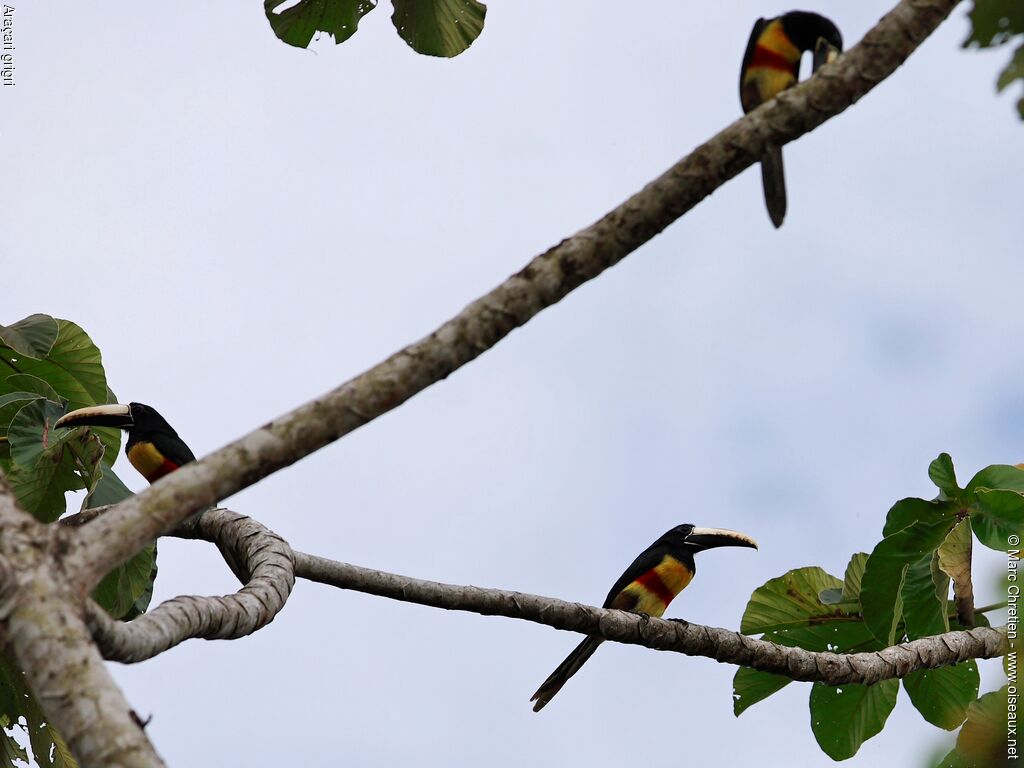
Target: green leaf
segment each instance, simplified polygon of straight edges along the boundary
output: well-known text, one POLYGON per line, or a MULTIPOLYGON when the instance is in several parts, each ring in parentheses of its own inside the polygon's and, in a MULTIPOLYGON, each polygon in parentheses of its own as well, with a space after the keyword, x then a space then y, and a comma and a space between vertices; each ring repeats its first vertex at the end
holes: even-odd
POLYGON ((58 731, 51 726, 48 726, 51 740, 53 741, 54 747, 53 764, 54 768, 79 768, 78 764, 65 741, 60 735, 58 731))
POLYGON ((24 683, 23 674, 12 665, 5 655, 0 655, 0 716, 6 717, 10 722, 17 722, 24 712, 24 701, 28 694, 24 683))
POLYGON ((62 411, 60 407, 44 399, 36 399, 21 408, 9 427, 10 463, 4 467, 16 497, 26 510, 42 522, 52 522, 65 512, 65 492, 91 487, 100 480, 100 465, 105 449, 96 436, 84 430, 66 431, 53 429, 53 424, 62 411))
POLYGON ((989 490, 981 489, 976 495, 976 511, 972 515, 972 524, 975 534, 981 543, 992 549, 1003 551, 1012 546, 1011 537, 1016 536, 1018 541, 1024 533, 1024 495, 1016 491, 1004 490, 989 490))
POLYGON ((897 680, 886 680, 871 686, 858 685, 828 686, 818 682, 813 684, 810 699, 811 727, 819 746, 832 760, 845 760, 855 755, 862 743, 881 731, 896 702, 899 686, 897 680))
POLYGON ((6 377, 0 386, 0 393, 13 393, 20 392, 37 394, 56 403, 60 403, 60 397, 52 387, 44 380, 30 374, 15 374, 6 377))
POLYGON ((874 549, 867 561, 862 581, 861 598, 864 620, 879 641, 891 646, 895 639, 895 633, 902 613, 901 593, 907 571, 910 566, 936 550, 956 522, 954 517, 940 517, 931 521, 920 520, 899 531, 885 537, 874 549))
POLYGON ((0 436, 6 437, 8 433, 10 425, 21 409, 33 401, 41 399, 37 394, 25 392, 14 392, 3 395, 0 395, 0 436))
POLYGON ((949 628, 947 608, 950 579, 938 569, 938 555, 934 552, 930 552, 911 564, 907 570, 901 592, 902 605, 907 637, 911 640, 946 632, 949 628))
POLYGON ((482 31, 486 13, 486 4, 472 0, 392 0, 394 10, 392 21, 400 36, 418 53, 441 57, 453 57, 463 52, 475 41, 482 31))
POLYGON ((972 46, 989 47, 1004 44, 1017 34, 1024 33, 1024 5, 1018 0, 975 0, 974 7, 969 14, 972 25, 971 36, 963 43, 964 47, 972 46))
POLYGON ((20 761, 26 764, 30 761, 27 753, 14 739, 5 729, 0 732, 0 765, 4 768, 15 768, 16 764, 15 761, 20 761))
POLYGON ((842 587, 842 582, 819 567, 807 567, 789 571, 782 576, 770 580, 755 590, 750 599, 741 620, 741 633, 754 634, 781 630, 796 629, 806 626, 812 618, 820 621, 847 615, 831 606, 821 603, 818 596, 824 590, 842 587))
POLYGON ((1010 536, 1021 537, 1024 533, 1024 471, 1019 467, 1004 465, 992 465, 980 471, 969 483, 967 491, 974 498, 971 511, 973 532, 984 546, 1000 551, 1017 545, 1010 544, 1010 536))
POLYGON ((48 523, 57 519, 66 511, 65 492, 84 488, 83 482, 76 472, 74 462, 61 460, 64 447, 60 446, 54 451, 45 451, 36 466, 30 469, 15 465, 6 475, 14 494, 23 508, 41 522, 48 523))
POLYGON ((738 716, 752 705, 764 699, 780 690, 792 681, 790 678, 745 667, 739 667, 735 674, 733 683, 734 715, 738 716))
POLYGON ((1008 465, 990 465, 977 473, 969 483, 966 489, 968 493, 973 494, 982 489, 997 489, 1018 491, 1024 493, 1024 471, 1021 467, 1008 465))
POLYGON ((973 585, 971 571, 973 536, 971 518, 967 517, 960 520, 937 550, 939 569, 951 579, 953 583, 958 615, 963 622, 974 623, 973 585))
POLYGON ((8 430, 8 438, 11 448, 11 460, 25 468, 33 468, 46 451, 57 452, 59 457, 59 450, 71 433, 66 430, 57 431, 52 426, 63 414, 63 408, 57 403, 42 399, 37 399, 21 408, 11 423, 8 430))
POLYGON ((843 589, 843 601, 848 603, 855 602, 859 604, 860 598, 861 584, 868 557, 868 553, 855 553, 851 558, 845 573, 843 589))
MULTIPOLYGON (((108 390, 99 350, 85 332, 76 324, 66 320, 58 320, 58 333, 56 339, 43 360, 21 357, 16 361, 17 372, 29 374, 46 381, 59 395, 67 400, 71 409, 105 403, 108 390)), ((19 353, 8 347, 0 346, 0 361, 11 361, 19 357, 19 353)))
POLYGON ((100 469, 100 477, 93 489, 88 493, 82 505, 82 509, 89 509, 119 502, 134 494, 123 483, 107 463, 102 463, 100 469))
POLYGON ((42 717, 43 713, 39 712, 38 717, 30 719, 27 728, 34 761, 40 768, 53 768, 53 763, 51 759, 51 754, 54 745, 51 735, 51 730, 42 717))
POLYGON ((48 315, 40 314, 34 314, 9 326, 0 326, 0 344, 9 348, 19 356, 42 359, 48 355, 58 335, 58 321, 48 315))
POLYGON ((155 580, 158 573, 158 547, 157 542, 153 542, 152 563, 146 586, 142 593, 137 597, 132 606, 122 618, 127 621, 132 619, 146 612, 152 600, 154 589, 155 580))
POLYGON ((360 19, 376 7, 376 0, 304 0, 278 13, 276 9, 289 0, 264 0, 265 13, 275 35, 286 44, 301 48, 307 48, 318 31, 332 36, 338 45, 356 33, 360 19))
POLYGON ((919 521, 928 523, 957 514, 959 506, 952 501, 944 500, 927 501, 919 498, 906 498, 895 503, 889 511, 883 530, 883 537, 887 537, 910 526, 919 521))
POLYGON ((976 699, 980 682, 976 661, 970 660, 961 664, 933 669, 917 670, 903 679, 904 688, 915 707, 928 722, 946 730, 954 730, 964 721, 970 704, 976 699))
POLYGON ((931 480, 948 499, 958 499, 962 492, 957 484, 954 467, 951 457, 947 453, 943 453, 930 463, 928 473, 931 480))
POLYGON ((958 735, 956 749, 947 756, 950 765, 967 767, 982 766, 986 767, 1008 765, 1007 754, 1007 686, 999 690, 986 694, 970 704, 967 714, 967 719, 958 735))
POLYGON ((151 590, 155 571, 155 561, 156 553, 155 544, 150 544, 135 556, 116 568, 104 578, 93 592, 93 598, 115 618, 124 618, 132 612, 138 600, 151 590))

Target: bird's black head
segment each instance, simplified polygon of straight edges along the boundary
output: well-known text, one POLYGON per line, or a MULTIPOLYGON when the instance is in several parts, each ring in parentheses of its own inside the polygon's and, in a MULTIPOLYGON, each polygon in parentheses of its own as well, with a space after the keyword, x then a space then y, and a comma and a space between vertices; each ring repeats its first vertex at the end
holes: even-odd
POLYGON ((754 539, 744 534, 726 529, 697 527, 691 524, 686 524, 674 527, 661 537, 662 541, 675 547, 681 547, 694 554, 712 548, 727 546, 736 546, 757 548, 757 544, 754 539))
POLYGON ((815 51, 820 38, 837 53, 843 51, 843 41, 840 31, 832 21, 825 17, 812 12, 800 11, 791 11, 780 17, 782 25, 787 37, 802 51, 815 51))

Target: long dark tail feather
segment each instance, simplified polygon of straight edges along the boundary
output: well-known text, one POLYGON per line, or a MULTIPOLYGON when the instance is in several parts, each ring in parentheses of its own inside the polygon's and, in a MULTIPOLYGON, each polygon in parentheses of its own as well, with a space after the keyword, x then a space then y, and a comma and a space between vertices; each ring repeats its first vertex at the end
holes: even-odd
POLYGON ((535 703, 532 711, 536 712, 543 708, 592 655, 603 641, 602 637, 587 636, 566 658, 542 684, 530 699, 535 703))
POLYGON ((771 146, 761 160, 762 175, 765 199, 770 218, 776 228, 780 228, 786 213, 787 203, 782 154, 782 148, 771 146))

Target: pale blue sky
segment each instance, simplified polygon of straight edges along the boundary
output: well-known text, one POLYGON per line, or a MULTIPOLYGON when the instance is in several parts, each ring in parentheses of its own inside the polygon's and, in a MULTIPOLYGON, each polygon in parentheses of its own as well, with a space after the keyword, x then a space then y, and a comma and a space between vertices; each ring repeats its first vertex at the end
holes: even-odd
MULTIPOLYGON (((889 505, 906 495, 933 496, 926 465, 941 451, 951 452, 964 480, 985 464, 1024 461, 1024 320, 1018 310, 1024 267, 1020 243, 1022 128, 1009 97, 996 98, 993 83, 1008 54, 962 52, 965 6, 895 75, 848 112, 785 149, 791 208, 780 232, 768 223, 756 170, 743 173, 654 241, 447 380, 370 426, 230 500, 229 506, 263 521, 301 550, 412 575, 597 602, 636 553, 676 522, 735 528, 759 539, 761 551, 721 550, 700 557, 698 576, 669 614, 735 628, 752 589, 792 567, 817 564, 840 575, 851 553, 873 547, 889 505)), ((0 90, 3 324, 37 311, 78 321, 101 347, 114 392, 159 407, 199 456, 341 382, 430 330, 554 243, 588 224, 738 116, 737 72, 752 21, 790 8, 753 3, 643 2, 631 15, 607 0, 491 2, 484 34, 466 54, 450 62, 415 56, 393 32, 386 3, 368 15, 351 41, 300 52, 274 40, 258 3, 92 6, 64 1, 17 5, 17 87, 0 90)), ((830 765, 808 729, 807 685, 795 685, 736 720, 731 713, 731 667, 608 643, 542 714, 531 713, 528 697, 578 638, 529 623, 441 612, 301 583, 280 618, 254 637, 235 643, 190 642, 146 664, 113 669, 170 765, 414 765, 679 764, 830 765)), ((850 764, 908 768, 943 737, 901 697, 890 723, 850 764)), ((157 598, 234 589, 211 547, 162 543, 157 598)), ((830 15, 853 44, 891 4, 830 2, 804 7, 830 15)), ((999 554, 977 554, 982 575, 999 570, 999 554)), ((122 457, 117 469, 133 489, 145 485, 122 457)))

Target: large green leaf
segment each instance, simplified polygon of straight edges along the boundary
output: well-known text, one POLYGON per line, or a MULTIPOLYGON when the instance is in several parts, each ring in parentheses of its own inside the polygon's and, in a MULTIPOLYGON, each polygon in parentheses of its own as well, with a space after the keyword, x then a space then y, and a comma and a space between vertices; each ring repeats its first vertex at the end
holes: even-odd
POLYGON ((754 591, 743 614, 740 631, 745 634, 755 634, 781 630, 799 629, 806 626, 812 618, 820 621, 847 615, 833 606, 821 603, 819 596, 822 591, 834 588, 842 589, 843 582, 818 567, 807 567, 792 570, 781 576, 770 580, 754 591))
MULTIPOLYGON (((157 547, 154 543, 131 559, 116 568, 102 580, 93 597, 116 618, 128 620, 146 611, 152 598, 153 586, 157 572, 157 547)), ((91 508, 119 502, 132 495, 131 491, 125 486, 109 466, 104 463, 101 467, 102 476, 92 492, 87 496, 82 508, 91 508)))
MULTIPOLYGON (((48 315, 40 314, 34 314, 9 326, 0 326, 0 344, 9 348, 20 356, 41 359, 46 357, 57 338, 59 329, 58 321, 48 315)), ((12 358, 4 358, 11 362, 12 358)))
POLYGON ((66 320, 58 320, 58 334, 45 359, 36 359, 20 356, 20 353, 8 347, 0 346, 0 360, 16 361, 17 372, 33 375, 45 381, 62 397, 66 399, 71 409, 105 403, 108 391, 99 350, 85 332, 76 324, 66 320))
POLYGON ((1024 494, 1015 490, 979 489, 975 496, 975 509, 972 513, 972 524, 974 532, 982 544, 993 549, 1004 552, 1009 548, 1019 545, 1020 539, 1024 534, 1024 494))
POLYGON ((931 521, 920 520, 899 531, 885 537, 874 549, 867 562, 862 582, 861 599, 864 621, 878 640, 886 645, 893 644, 902 613, 902 590, 907 572, 911 565, 934 552, 946 537, 956 521, 956 516, 938 518, 931 521))
POLYGON ((939 568, 937 552, 929 552, 908 567, 900 595, 907 637, 911 640, 946 632, 949 628, 947 607, 950 580, 939 568))
POLYGON ((40 398, 28 402, 16 414, 8 430, 11 465, 5 467, 14 493, 27 511, 41 521, 50 523, 65 512, 65 492, 94 487, 100 478, 100 462, 106 450, 97 437, 84 430, 54 430, 53 425, 63 412, 61 406, 40 398))
POLYGON ((28 392, 36 394, 55 402, 60 402, 60 398, 57 392, 44 380, 30 374, 13 374, 6 377, 0 385, 0 394, 23 392, 28 392))
POLYGON ((975 493, 981 489, 993 489, 1012 490, 1024 493, 1024 470, 1020 466, 1004 465, 990 465, 977 473, 967 485, 967 493, 975 493))
POLYGON ((970 704, 976 699, 980 682, 976 661, 970 660, 955 666, 917 670, 903 679, 904 688, 915 707, 928 722, 946 730, 954 730, 964 721, 970 704))
POLYGON ((23 468, 17 465, 5 470, 9 484, 20 505, 37 519, 47 523, 55 521, 66 511, 65 492, 82 489, 84 485, 72 462, 59 460, 62 446, 57 449, 57 457, 50 452, 44 452, 36 466, 30 469, 23 468))
POLYGON ((26 405, 36 400, 41 399, 39 395, 29 392, 13 392, 4 395, 0 395, 0 437, 6 438, 10 425, 20 410, 26 405))
POLYGON ((62 447, 72 433, 67 430, 54 430, 54 424, 63 414, 63 408, 57 403, 42 399, 37 399, 21 408, 12 421, 8 429, 8 438, 11 448, 11 459, 20 466, 26 468, 34 467, 44 453, 49 450, 53 453, 62 447))
POLYGON ((749 707, 775 693, 793 681, 787 677, 745 667, 739 667, 734 676, 733 687, 734 713, 737 717, 749 707))
MULTIPOLYGON (((129 618, 141 612, 135 604, 148 593, 150 597, 155 574, 156 544, 152 543, 136 555, 104 577, 91 596, 115 618, 129 618)), ((143 610, 149 604, 148 596, 144 601, 143 610)))
POLYGON ((895 503, 888 512, 886 522, 883 528, 883 537, 887 537, 910 526, 919 521, 929 523, 939 519, 947 518, 957 513, 959 506, 954 502, 946 500, 937 500, 929 501, 918 498, 905 498, 895 503))
POLYGON ((810 697, 811 727, 819 746, 833 760, 845 760, 855 755, 862 743, 881 731, 896 702, 899 686, 897 680, 886 680, 871 686, 857 685, 846 685, 834 687, 814 682, 810 697))
POLYGON ((418 53, 441 57, 453 57, 465 51, 479 36, 484 26, 486 11, 485 4, 472 0, 392 0, 394 10, 392 21, 400 36, 418 53))
POLYGON ((376 7, 376 0, 301 0, 294 5, 279 12, 275 10, 289 0, 264 0, 265 14, 276 36, 287 44, 302 48, 308 47, 315 34, 319 32, 332 36, 337 44, 344 42, 356 32, 360 19, 376 7))

